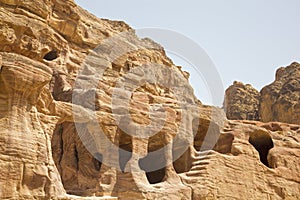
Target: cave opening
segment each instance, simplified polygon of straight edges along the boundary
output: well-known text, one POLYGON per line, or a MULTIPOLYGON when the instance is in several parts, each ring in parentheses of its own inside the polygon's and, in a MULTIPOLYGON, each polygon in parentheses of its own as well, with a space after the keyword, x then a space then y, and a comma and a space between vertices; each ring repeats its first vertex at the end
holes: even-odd
POLYGON ((166 169, 165 167, 154 171, 148 172, 146 174, 148 180, 150 184, 156 184, 162 182, 163 182, 163 180, 165 176, 166 169))
POLYGON ((88 151, 82 142, 80 136, 77 134, 90 134, 86 128, 86 124, 77 124, 78 126, 71 122, 66 122, 57 125, 53 133, 51 140, 51 146, 53 159, 58 170, 64 188, 68 194, 77 195, 82 195, 87 190, 94 190, 98 181, 96 178, 92 178, 84 184, 80 184, 80 180, 84 179, 87 177, 97 177, 100 173, 103 166, 103 155, 96 150, 95 145, 92 140, 89 147, 93 149, 93 153, 88 151))
POLYGON ((213 149, 216 150, 214 148, 217 143, 221 133, 220 134, 220 129, 219 125, 215 123, 208 119, 199 119, 197 118, 193 120, 192 128, 194 136, 194 148, 198 151, 204 151, 213 149))
POLYGON ((251 132, 249 139, 249 143, 257 150, 259 154, 260 160, 264 165, 270 168, 271 166, 269 165, 268 158, 269 150, 273 148, 274 146, 274 144, 270 135, 267 133, 263 131, 256 131, 252 133, 251 132))
POLYGON ((56 50, 53 50, 51 51, 46 54, 45 55, 43 58, 43 59, 48 61, 52 61, 58 58, 58 54, 56 50))
POLYGON ((132 155, 132 136, 129 135, 125 133, 120 129, 118 129, 119 137, 119 167, 124 174, 126 166, 129 160, 131 159, 132 155))
POLYGON ((140 168, 146 172, 147 179, 150 184, 155 184, 163 182, 166 174, 166 161, 165 150, 163 147, 166 145, 164 141, 165 141, 165 136, 163 132, 154 135, 149 138, 148 143, 148 150, 147 148, 148 153, 147 155, 139 160, 139 164, 140 168))
POLYGON ((156 184, 164 181, 164 179, 166 172, 166 167, 165 167, 158 169, 160 166, 166 166, 166 162, 164 154, 156 153, 156 152, 153 154, 149 154, 145 157, 139 160, 139 164, 140 168, 146 172, 146 175, 148 180, 150 184, 156 184), (157 169, 155 170, 152 169, 157 169))

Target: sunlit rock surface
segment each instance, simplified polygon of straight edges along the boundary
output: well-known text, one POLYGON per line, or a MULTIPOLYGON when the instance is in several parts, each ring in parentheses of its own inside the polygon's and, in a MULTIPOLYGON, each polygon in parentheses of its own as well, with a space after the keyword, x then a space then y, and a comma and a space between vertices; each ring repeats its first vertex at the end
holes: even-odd
POLYGON ((299 199, 300 190, 299 141, 299 126, 280 123, 267 123, 248 121, 228 121, 223 111, 218 108, 202 105, 195 97, 187 79, 188 73, 184 72, 167 57, 162 47, 149 39, 138 39, 130 27, 123 22, 99 19, 80 8, 72 1, 41 0, 27 1, 1 0, 0 9, 0 68, 0 199, 167 199, 189 200, 212 199, 299 199), (141 127, 147 125, 155 134, 148 137, 141 127), (160 84, 148 82, 142 80, 160 80, 160 84), (126 87, 119 86, 120 80, 126 83, 126 87), (168 79, 175 87, 170 89, 168 79), (124 104, 126 98, 130 103, 124 104))

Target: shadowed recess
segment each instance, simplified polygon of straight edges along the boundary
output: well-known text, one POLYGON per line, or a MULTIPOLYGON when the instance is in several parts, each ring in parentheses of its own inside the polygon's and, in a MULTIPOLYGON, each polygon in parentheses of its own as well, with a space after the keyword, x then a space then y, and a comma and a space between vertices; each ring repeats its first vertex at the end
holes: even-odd
POLYGON ((152 171, 152 169, 156 169, 160 167, 158 166, 166 166, 166 160, 164 154, 156 153, 152 154, 149 154, 145 157, 139 160, 139 165, 142 170, 146 171, 146 175, 148 180, 150 184, 154 184, 162 182, 165 176, 166 170, 166 168, 164 167, 160 169, 152 171))
POLYGON ((274 146, 271 136, 266 132, 261 130, 256 131, 251 133, 250 132, 249 143, 253 145, 255 149, 259 152, 260 160, 264 165, 270 168, 267 157, 268 157, 269 150, 273 148, 274 146))
POLYGON ((43 59, 48 61, 52 61, 58 58, 58 54, 56 50, 51 50, 53 51, 48 52, 44 57, 43 59))

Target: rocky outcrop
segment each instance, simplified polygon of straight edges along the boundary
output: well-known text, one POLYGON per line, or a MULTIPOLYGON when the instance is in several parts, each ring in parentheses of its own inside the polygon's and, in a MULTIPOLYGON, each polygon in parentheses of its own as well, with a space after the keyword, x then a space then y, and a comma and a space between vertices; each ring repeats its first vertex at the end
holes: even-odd
POLYGON ((265 122, 273 121, 277 121, 295 124, 300 124, 300 64, 296 63, 292 63, 290 66, 279 68, 276 73, 276 77, 275 81, 261 90, 260 116, 261 120, 265 122))
POLYGON ((300 153, 299 146, 300 127, 296 125, 291 125, 280 123, 265 123, 250 121, 229 121, 222 132, 223 135, 227 135, 226 140, 227 145, 230 145, 229 152, 223 153, 216 151, 196 151, 192 159, 192 166, 187 172, 180 175, 184 183, 190 186, 193 190, 193 199, 291 199, 298 200, 300 187, 299 176, 299 169, 300 163, 298 158, 300 153))
MULTIPOLYGON (((1 177, 0 181, 1 185, 0 195, 2 199, 11 198, 19 198, 20 192, 23 198, 30 198, 33 196, 40 198, 46 197, 50 198, 52 193, 56 196, 64 196, 65 192, 55 166, 51 155, 50 140, 51 129, 55 128, 48 125, 47 129, 40 123, 39 116, 36 105, 43 88, 51 79, 52 73, 51 69, 41 63, 33 61, 25 57, 16 54, 8 53, 1 53, 2 58, 1 79, 1 117, 0 121, 1 127, 1 152, 0 157, 1 173, 1 177)), ((57 105, 49 99, 53 107, 57 105)), ((54 123, 58 122, 59 118, 55 118, 54 123)))
POLYGON ((217 199, 299 199, 299 132, 299 126, 279 123, 265 123, 245 121, 227 121, 223 110, 210 106, 204 106, 194 97, 193 90, 187 80, 188 76, 167 57, 162 47, 149 39, 139 39, 131 28, 123 22, 98 19, 77 6, 72 0, 62 1, 55 0, 13 1, 1 0, 0 17, 0 110, 0 199, 176 199, 180 200, 217 199))
POLYGON ((232 86, 231 86, 226 90, 224 102, 224 108, 228 119, 235 120, 259 120, 259 111, 260 93, 254 88, 251 85, 247 84, 246 85, 240 82, 235 81, 232 86))
POLYGON ((276 78, 274 82, 264 87, 259 93, 251 86, 247 84, 245 85, 239 82, 234 82, 234 84, 227 89, 224 102, 224 107, 228 119, 237 120, 253 120, 265 122, 277 121, 294 124, 300 124, 300 109, 299 103, 300 95, 300 64, 296 63, 292 63, 290 66, 279 68, 276 73, 276 78))
MULTIPOLYGON (((1 88, 1 117, 0 121, 1 125, 1 155, 0 153, 1 177, 0 182, 3 187, 0 191, 0 195, 2 199, 11 198, 24 198, 29 199, 34 197, 39 198, 48 198, 65 196, 65 192, 59 175, 52 159, 51 144, 50 140, 56 124, 65 121, 74 121, 74 117, 72 114, 72 105, 67 103, 57 102, 52 99, 50 92, 46 88, 52 77, 52 69, 42 63, 17 54, 11 53, 1 52, 2 61, 0 86, 1 88)), ((83 109, 79 109, 80 111, 76 114, 78 122, 86 122, 89 118, 88 114, 83 109)))
POLYGON ((199 104, 187 82, 187 73, 182 71, 167 58, 162 47, 150 40, 137 38, 131 28, 124 23, 96 18, 79 7, 72 1, 50 1, 36 0, 32 2, 22 1, 1 1, 0 51, 2 60, 1 69, 1 133, 0 137, 1 147, 0 153, 1 177, 0 199, 45 199, 67 198, 66 193, 84 196, 118 196, 125 199, 132 198, 158 198, 167 195, 182 199, 191 197, 191 188, 182 184, 172 164, 174 150, 171 146, 176 143, 175 139, 186 144, 193 143, 192 122, 199 104), (151 152, 159 151, 156 160, 161 160, 162 164, 148 169, 151 162, 151 152), (144 130, 137 125, 148 125, 149 131, 158 132, 151 137, 139 135, 144 130), (163 181, 169 182, 160 190, 149 184, 163 181), (170 79, 177 88, 168 88, 170 79), (189 105, 188 111, 181 108, 185 104, 189 105), (130 105, 124 104, 124 99, 128 99, 130 105), (102 69, 102 73, 95 79, 97 73, 102 69), (125 89, 119 79, 126 84, 125 89), (113 100, 115 106, 111 106, 113 100))

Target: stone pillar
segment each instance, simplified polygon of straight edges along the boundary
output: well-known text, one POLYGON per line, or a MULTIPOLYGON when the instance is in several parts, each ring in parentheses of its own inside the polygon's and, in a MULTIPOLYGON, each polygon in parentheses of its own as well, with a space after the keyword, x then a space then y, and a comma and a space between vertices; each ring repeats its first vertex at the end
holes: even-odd
POLYGON ((126 166, 125 171, 130 171, 137 187, 141 189, 150 187, 150 185, 147 179, 146 174, 140 167, 139 164, 139 160, 144 157, 147 156, 148 152, 148 139, 142 139, 133 137, 132 140, 132 156, 130 160, 128 162, 126 166))
POLYGON ((177 184, 181 183, 181 181, 174 168, 173 163, 173 155, 172 151, 173 147, 173 136, 170 134, 166 133, 165 136, 165 153, 164 151, 166 162, 166 171, 164 180, 168 182, 173 184, 177 184))
MULTIPOLYGON (((100 128, 100 123, 96 122, 90 122, 87 127, 90 134, 92 134, 87 137, 93 137, 92 143, 93 141, 97 149, 88 149, 92 154, 97 152, 102 154, 102 163, 101 168, 99 174, 98 184, 96 195, 99 196, 112 196, 112 193, 116 184, 117 178, 117 170, 119 170, 119 164, 118 162, 119 158, 119 154, 118 147, 119 139, 116 137, 117 127, 113 128, 111 132, 105 134, 103 130, 100 131, 101 127, 100 128)), ((84 141, 82 142, 87 145, 84 141)))
POLYGON ((0 185, 4 186, 0 193, 0 198, 10 198, 17 199, 22 198, 29 199, 34 197, 39 198, 45 198, 64 196, 65 192, 62 185, 57 171, 52 158, 50 140, 48 133, 44 131, 39 118, 36 106, 38 100, 41 92, 45 85, 49 83, 52 75, 51 70, 46 66, 23 57, 12 54, 2 54, 5 58, 2 66, 0 75, 1 101, 1 110, 0 125, 2 128, 0 131, 0 145, 2 154, 0 156, 0 164, 1 172, 0 185))

